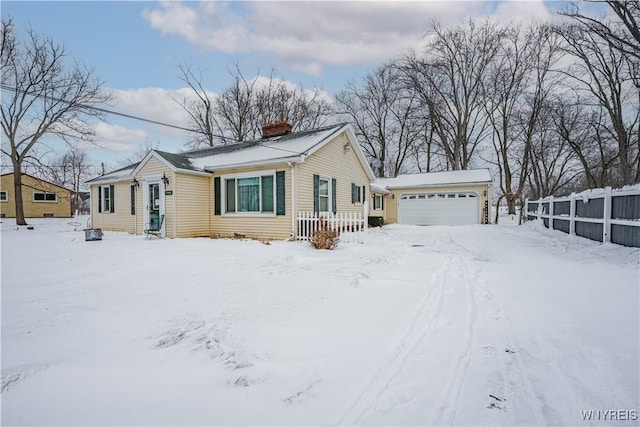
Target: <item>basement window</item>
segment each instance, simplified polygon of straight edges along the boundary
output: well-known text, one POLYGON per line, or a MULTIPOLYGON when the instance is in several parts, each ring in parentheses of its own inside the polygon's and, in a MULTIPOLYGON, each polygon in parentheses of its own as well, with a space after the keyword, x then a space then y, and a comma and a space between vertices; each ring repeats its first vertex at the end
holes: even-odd
POLYGON ((34 192, 33 195, 33 201, 36 202, 47 202, 52 203, 57 202, 57 194, 55 193, 39 192, 34 192))

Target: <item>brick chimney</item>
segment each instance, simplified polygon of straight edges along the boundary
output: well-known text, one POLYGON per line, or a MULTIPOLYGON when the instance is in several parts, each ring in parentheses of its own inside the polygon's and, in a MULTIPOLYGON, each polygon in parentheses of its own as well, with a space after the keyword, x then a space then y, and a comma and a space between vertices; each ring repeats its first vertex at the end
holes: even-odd
POLYGON ((262 128, 262 138, 266 138, 283 135, 291 133, 292 129, 292 125, 287 123, 286 119, 281 120, 283 121, 271 123, 267 125, 262 128))

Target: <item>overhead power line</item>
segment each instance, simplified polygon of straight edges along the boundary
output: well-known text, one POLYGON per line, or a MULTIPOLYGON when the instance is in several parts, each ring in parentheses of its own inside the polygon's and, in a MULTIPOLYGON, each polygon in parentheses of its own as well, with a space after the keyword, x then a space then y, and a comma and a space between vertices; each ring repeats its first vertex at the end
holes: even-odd
MULTIPOLYGON (((167 123, 138 116, 91 105, 80 105, 81 107, 105 113, 140 121, 176 129, 205 135, 205 133, 200 130, 167 123)), ((36 98, 40 98, 44 95, 37 93, 29 92, 4 84, 0 84, 1 89, 17 93, 19 92, 36 98)), ((282 148, 264 145, 259 143, 260 146, 280 151, 299 154, 298 152, 282 148)), ((214 137, 237 142, 243 142, 236 139, 220 135, 211 135, 214 137)), ((60 102, 69 103, 69 101, 60 98, 52 97, 48 97, 51 99, 60 102)))

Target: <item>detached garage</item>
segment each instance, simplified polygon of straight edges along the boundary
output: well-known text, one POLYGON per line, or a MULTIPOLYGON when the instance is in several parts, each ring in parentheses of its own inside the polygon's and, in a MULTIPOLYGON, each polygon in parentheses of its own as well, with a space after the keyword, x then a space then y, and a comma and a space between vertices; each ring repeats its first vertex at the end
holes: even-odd
POLYGON ((492 181, 488 168, 476 170, 452 171, 430 173, 400 175, 394 178, 383 178, 376 181, 375 185, 390 191, 386 198, 386 220, 391 223, 422 225, 453 225, 484 224, 489 222, 489 203, 491 199, 492 181))

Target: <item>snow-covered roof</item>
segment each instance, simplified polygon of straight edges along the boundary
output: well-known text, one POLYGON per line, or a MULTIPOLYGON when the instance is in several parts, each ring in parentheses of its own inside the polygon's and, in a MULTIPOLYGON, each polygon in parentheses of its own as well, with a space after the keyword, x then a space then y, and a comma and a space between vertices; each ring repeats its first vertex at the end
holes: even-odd
POLYGON ((342 132, 346 131, 357 155, 370 178, 375 178, 355 139, 353 132, 348 124, 338 124, 313 130, 298 132, 250 141, 183 152, 174 154, 157 150, 153 150, 140 162, 90 180, 88 183, 114 182, 132 178, 150 157, 156 157, 174 170, 188 173, 207 174, 216 170, 250 166, 265 165, 290 161, 302 161, 342 132))
POLYGON ((371 183, 370 186, 371 191, 380 194, 387 194, 390 192, 378 183, 371 183))
POLYGON ((132 173, 135 168, 140 164, 136 163, 122 168, 100 176, 89 180, 88 179, 87 183, 91 184, 103 182, 115 182, 133 178, 132 173))
POLYGON ((463 170, 414 174, 409 174, 399 175, 394 178, 380 178, 376 179, 375 185, 386 189, 435 186, 469 184, 487 184, 492 182, 491 176, 488 169, 478 169, 474 170, 463 170))
POLYGON ((296 159, 311 154, 316 147, 341 131, 345 125, 341 124, 310 131, 306 131, 241 143, 181 153, 183 157, 187 158, 193 167, 200 170, 213 170, 224 168, 281 162, 296 159))

